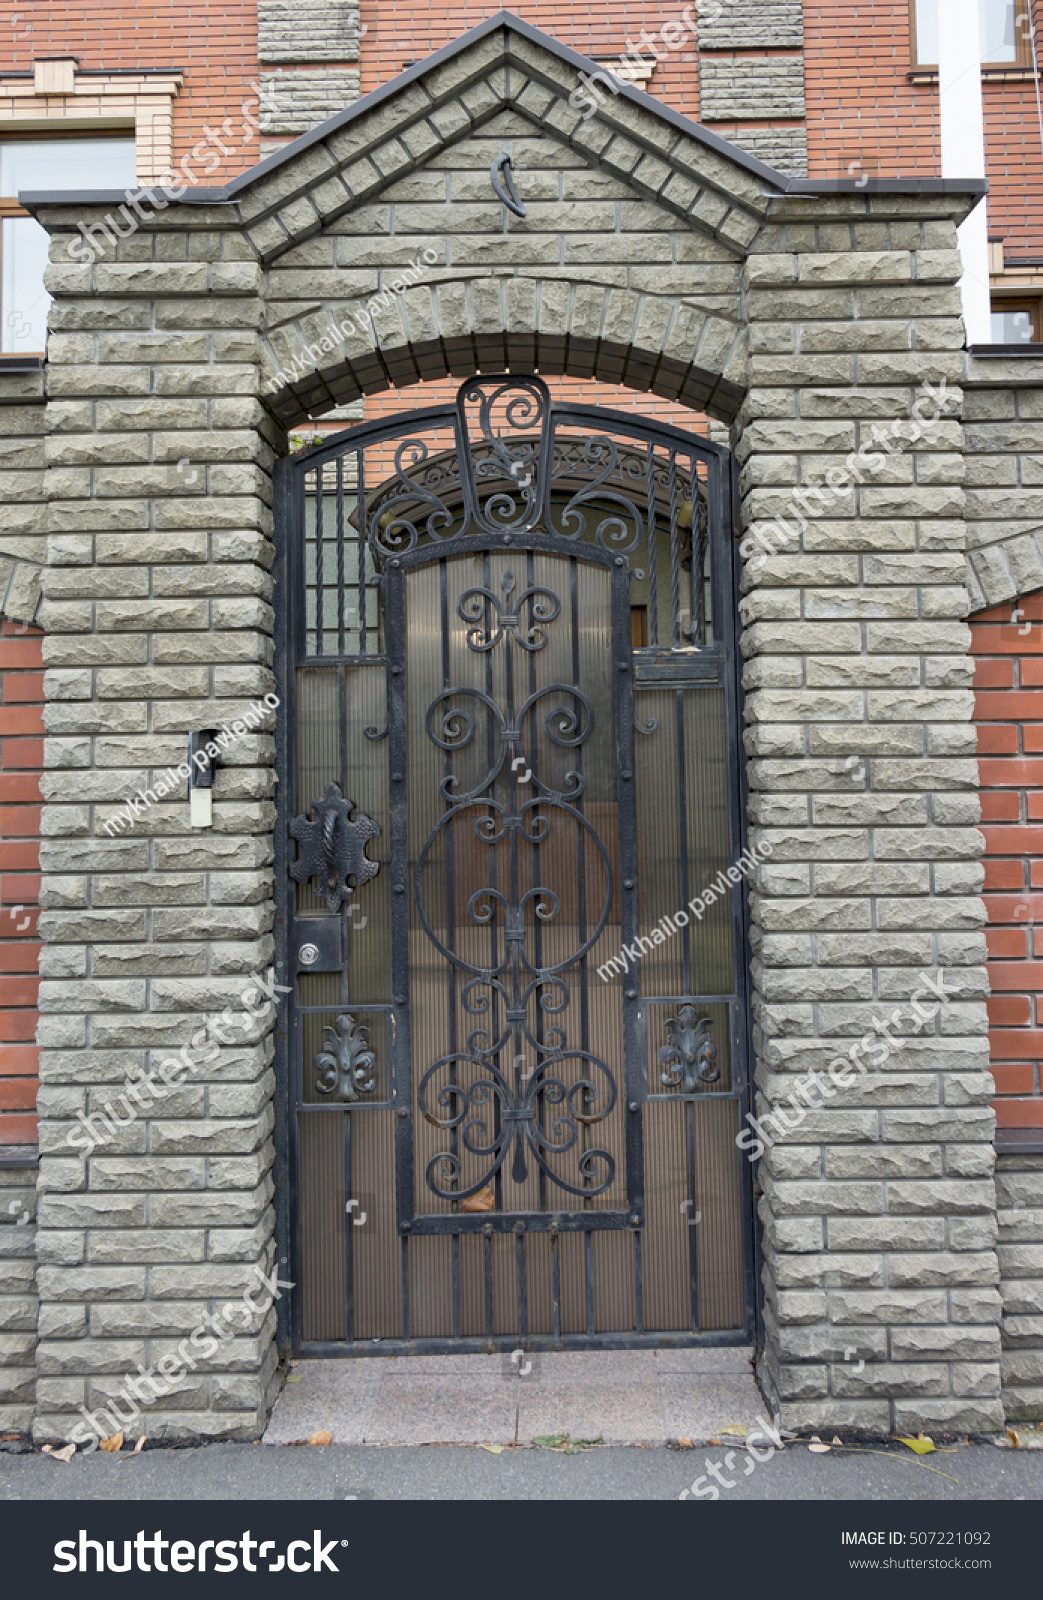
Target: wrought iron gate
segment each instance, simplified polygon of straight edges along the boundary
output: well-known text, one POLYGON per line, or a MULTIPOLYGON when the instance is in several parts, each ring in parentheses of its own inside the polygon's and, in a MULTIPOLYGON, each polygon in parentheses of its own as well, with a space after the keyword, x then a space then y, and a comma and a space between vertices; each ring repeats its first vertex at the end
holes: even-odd
POLYGON ((454 404, 359 426, 283 463, 277 478, 281 612, 277 655, 283 702, 278 869, 283 889, 280 942, 294 993, 284 1036, 288 1170, 293 1197, 294 1344, 309 1353, 350 1353, 743 1341, 751 1333, 752 1200, 735 1136, 747 1089, 742 889, 733 866, 741 853, 728 455, 698 437, 604 409, 555 404, 537 377, 491 377, 464 383, 454 404))

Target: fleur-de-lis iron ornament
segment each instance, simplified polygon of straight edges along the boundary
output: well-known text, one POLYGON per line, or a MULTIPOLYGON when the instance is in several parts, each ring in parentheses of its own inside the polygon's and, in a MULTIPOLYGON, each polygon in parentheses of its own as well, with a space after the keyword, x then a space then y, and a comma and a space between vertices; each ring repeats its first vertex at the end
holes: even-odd
POLYGON ((712 1023, 709 1017, 701 1016, 693 1005, 682 1005, 677 1018, 667 1021, 666 1029, 670 1044, 658 1051, 659 1062, 670 1070, 661 1073, 661 1083, 669 1088, 678 1088, 682 1094, 696 1093, 700 1085, 715 1082, 720 1078, 720 1069, 717 1065, 717 1048, 711 1036, 712 1023))
POLYGON ((325 894, 327 910, 335 914, 355 890, 378 873, 380 863, 371 861, 365 854, 366 841, 380 834, 379 825, 360 811, 353 822, 350 817, 355 810, 355 801, 345 799, 338 784, 330 782, 323 799, 314 801, 311 807, 314 819, 302 814, 289 823, 290 834, 299 843, 299 857, 289 868, 291 878, 302 885, 315 878, 319 892, 325 894))
POLYGON ((343 1102, 357 1102, 361 1096, 372 1092, 376 1083, 376 1057, 367 1047, 368 1030, 349 1014, 345 1013, 337 1017, 335 1025, 323 1028, 323 1042, 326 1048, 314 1058, 315 1086, 317 1092, 343 1102))

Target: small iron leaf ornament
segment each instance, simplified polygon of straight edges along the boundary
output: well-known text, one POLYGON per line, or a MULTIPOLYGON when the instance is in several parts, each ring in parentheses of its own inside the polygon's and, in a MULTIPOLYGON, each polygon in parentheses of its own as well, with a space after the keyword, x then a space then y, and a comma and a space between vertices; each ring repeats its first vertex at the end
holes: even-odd
POLYGON ((380 866, 365 855, 365 843, 380 833, 379 825, 360 811, 352 822, 355 802, 345 799, 338 784, 330 782, 323 799, 314 801, 311 808, 315 821, 302 814, 290 821, 289 832, 299 845, 299 857, 289 868, 291 879, 302 884, 317 879, 318 892, 325 894, 327 910, 334 914, 356 889, 377 874, 380 866))
POLYGON ((659 1062, 670 1069, 661 1074, 661 1083, 669 1088, 679 1088, 683 1094, 695 1093, 701 1085, 717 1081, 720 1077, 720 1068, 716 1065, 717 1048, 711 1036, 712 1023, 709 1017, 700 1017, 693 1005, 682 1005, 677 1018, 669 1019, 666 1025, 670 1045, 658 1051, 659 1062))
POLYGON ((374 1053, 366 1048, 368 1033, 366 1027, 358 1025, 354 1017, 346 1013, 337 1017, 335 1025, 323 1028, 325 1050, 314 1058, 315 1086, 317 1092, 345 1102, 357 1102, 361 1096, 372 1092, 376 1083, 376 1059, 374 1053))

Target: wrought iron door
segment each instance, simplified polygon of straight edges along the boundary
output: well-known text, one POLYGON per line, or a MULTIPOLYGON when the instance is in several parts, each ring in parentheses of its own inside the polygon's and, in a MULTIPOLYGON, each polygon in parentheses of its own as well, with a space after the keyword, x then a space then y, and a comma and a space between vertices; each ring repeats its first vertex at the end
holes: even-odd
POLYGON ((465 383, 455 405, 359 427, 289 461, 280 474, 281 582, 290 601, 278 655, 285 702, 280 873, 287 888, 281 931, 294 992, 285 1043, 298 1348, 334 1353, 741 1340, 750 1332, 751 1200, 734 1138, 746 1086, 741 894, 732 885, 698 927, 649 915, 684 904, 740 851, 726 454, 693 436, 599 409, 555 406, 540 379, 499 377, 465 383))

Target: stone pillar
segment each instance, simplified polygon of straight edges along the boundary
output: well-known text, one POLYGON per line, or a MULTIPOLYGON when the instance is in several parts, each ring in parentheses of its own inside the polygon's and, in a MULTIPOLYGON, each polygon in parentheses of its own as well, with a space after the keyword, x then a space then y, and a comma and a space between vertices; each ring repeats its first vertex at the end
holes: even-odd
POLYGON ((958 199, 848 195, 778 200, 747 264, 751 386, 735 432, 742 469, 747 742, 754 837, 774 846, 753 898, 757 1116, 780 1109, 790 1127, 770 1125, 758 1174, 765 1241, 763 1382, 789 1427, 853 1427, 871 1432, 993 1429, 1001 1426, 992 1087, 986 1031, 982 876, 967 615, 961 403, 958 199))
POLYGON ((240 997, 272 964, 273 714, 229 747, 217 772, 212 829, 190 828, 185 782, 162 777, 186 757, 188 729, 231 727, 272 688, 270 433, 258 398, 259 269, 225 210, 179 208, 85 263, 78 222, 101 223, 104 207, 39 210, 52 236, 48 409, 49 558, 41 620, 47 634, 41 992, 38 1440, 65 1440, 82 1420, 78 1407, 155 1439, 258 1436, 275 1369, 274 1310, 257 1274, 273 1267, 271 1007, 247 1026, 226 1024, 207 1064, 207 1015, 244 1012, 240 997), (232 1308, 211 1355, 185 1343, 202 1317, 232 1308), (140 1383, 138 1417, 124 1384, 166 1358, 162 1386, 140 1383), (125 802, 160 785, 170 788, 129 818, 125 802), (169 1064, 184 1045, 193 1069, 179 1074, 169 1064), (255 1314, 235 1305, 248 1287, 257 1289, 255 1314))

